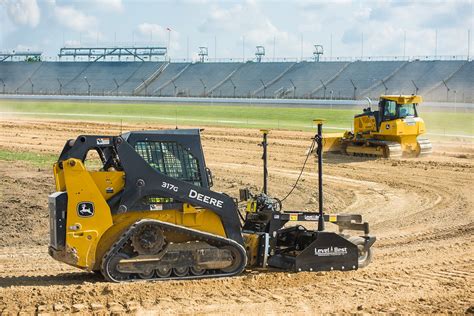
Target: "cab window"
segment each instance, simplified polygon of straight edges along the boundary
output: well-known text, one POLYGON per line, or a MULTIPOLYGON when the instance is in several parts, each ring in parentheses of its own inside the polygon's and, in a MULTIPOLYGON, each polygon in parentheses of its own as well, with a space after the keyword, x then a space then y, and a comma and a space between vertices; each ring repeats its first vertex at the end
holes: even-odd
POLYGON ((384 120, 391 120, 395 118, 396 118, 397 114, 396 102, 394 101, 387 100, 385 103, 384 108, 384 120))
POLYGON ((415 104, 403 104, 405 105, 401 105, 399 109, 399 117, 401 118, 410 117, 416 117, 416 111, 415 104))
POLYGON ((198 186, 202 186, 202 181, 199 169, 199 162, 189 151, 176 142, 144 141, 140 141, 135 144, 135 150, 148 164, 156 170, 173 178, 188 182, 198 186))

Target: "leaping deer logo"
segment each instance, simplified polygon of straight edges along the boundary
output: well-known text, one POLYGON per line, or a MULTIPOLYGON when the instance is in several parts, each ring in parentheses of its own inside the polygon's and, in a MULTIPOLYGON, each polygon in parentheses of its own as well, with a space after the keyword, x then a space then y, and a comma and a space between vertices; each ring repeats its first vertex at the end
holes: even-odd
POLYGON ((79 216, 85 217, 89 217, 93 215, 94 213, 93 209, 93 205, 94 204, 86 202, 88 203, 83 202, 85 203, 80 203, 78 206, 78 212, 79 216))

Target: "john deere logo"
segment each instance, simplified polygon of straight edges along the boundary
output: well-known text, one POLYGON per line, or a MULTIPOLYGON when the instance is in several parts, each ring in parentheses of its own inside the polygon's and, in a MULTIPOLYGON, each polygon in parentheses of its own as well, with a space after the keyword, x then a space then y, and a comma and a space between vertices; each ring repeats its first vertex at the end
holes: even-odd
POLYGON ((94 207, 93 203, 89 202, 82 202, 77 205, 77 212, 80 217, 90 217, 94 215, 94 207))
POLYGON ((388 130, 389 128, 390 130, 390 124, 386 124, 385 128, 388 130))

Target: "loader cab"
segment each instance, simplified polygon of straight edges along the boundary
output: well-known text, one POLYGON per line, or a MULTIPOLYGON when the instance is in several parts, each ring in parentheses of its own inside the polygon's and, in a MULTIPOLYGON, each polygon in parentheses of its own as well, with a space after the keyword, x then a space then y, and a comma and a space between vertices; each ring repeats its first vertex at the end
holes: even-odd
POLYGON ((421 96, 381 96, 379 103, 379 108, 377 120, 377 125, 379 126, 381 122, 391 121, 398 119, 403 119, 409 117, 418 117, 417 108, 418 104, 421 102, 421 96))
MULTIPOLYGON (((175 179, 208 189, 213 186, 212 173, 206 166, 200 139, 200 129, 178 129, 177 130, 153 131, 134 131, 123 134, 120 139, 128 142, 135 152, 150 166, 157 171, 175 179)), ((119 157, 116 146, 118 137, 89 135, 83 135, 74 140, 70 140, 65 145, 58 161, 58 169, 65 159, 74 158, 81 160, 89 171, 99 172, 116 171, 124 171, 120 160, 126 157, 119 157)))
POLYGON ((171 177, 200 187, 209 188, 213 185, 211 171, 207 168, 204 160, 204 156, 200 140, 200 129, 178 129, 164 131, 130 132, 123 135, 122 136, 146 162, 150 166, 157 171, 171 177))

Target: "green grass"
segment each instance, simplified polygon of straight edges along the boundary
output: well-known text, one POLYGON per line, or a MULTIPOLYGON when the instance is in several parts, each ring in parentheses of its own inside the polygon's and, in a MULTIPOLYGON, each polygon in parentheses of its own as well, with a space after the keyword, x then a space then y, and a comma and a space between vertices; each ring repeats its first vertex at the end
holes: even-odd
POLYGON ((35 166, 42 167, 51 167, 58 157, 57 155, 39 153, 25 152, 13 152, 2 149, 0 149, 0 160, 5 161, 20 161, 30 163, 35 166))
MULTIPOLYGON (((60 118, 78 120, 91 120, 113 122, 158 122, 171 125, 222 126, 227 126, 257 128, 274 128, 294 130, 308 130, 312 128, 312 119, 317 118, 323 118, 327 120, 326 131, 333 127, 337 129, 350 129, 352 125, 353 115, 360 112, 360 109, 300 108, 280 108, 249 106, 201 105, 177 104, 126 104, 50 101, 35 102, 29 101, 13 101, 5 100, 0 102, 0 111, 28 113, 28 117, 60 118)), ((474 135, 474 112, 456 113, 434 110, 424 112, 420 106, 421 115, 424 119, 429 133, 474 135)))

